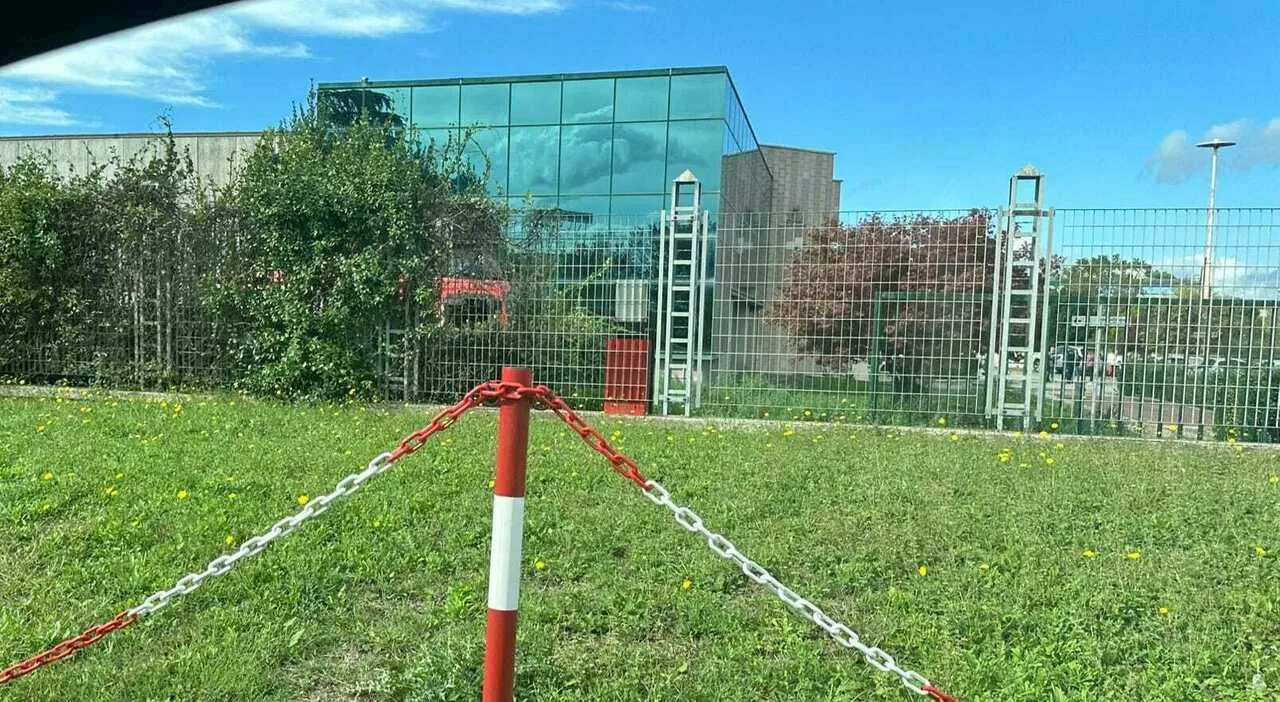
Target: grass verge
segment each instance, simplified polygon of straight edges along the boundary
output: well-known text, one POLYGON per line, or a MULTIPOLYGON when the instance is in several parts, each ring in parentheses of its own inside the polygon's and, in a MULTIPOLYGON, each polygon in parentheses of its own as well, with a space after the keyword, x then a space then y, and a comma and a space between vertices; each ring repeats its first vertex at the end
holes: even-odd
MULTIPOLYGON (((1273 700, 1280 686, 1280 453, 1250 449, 1218 450, 1091 439, 914 434, 855 426, 782 425, 767 431, 606 419, 600 429, 746 553, 872 642, 966 700, 1273 700)), ((475 700, 480 689, 494 418, 475 415, 296 534, 161 612, 1 691, 0 698, 23 700, 475 700)), ((28 655, 132 605, 297 508, 300 496, 318 496, 427 419, 421 410, 272 404, 235 397, 197 397, 184 401, 107 398, 0 398, 0 666, 28 655)), ((899 685, 835 644, 719 559, 619 478, 562 426, 540 414, 532 431, 517 697, 529 700, 755 700, 912 699, 899 685)))

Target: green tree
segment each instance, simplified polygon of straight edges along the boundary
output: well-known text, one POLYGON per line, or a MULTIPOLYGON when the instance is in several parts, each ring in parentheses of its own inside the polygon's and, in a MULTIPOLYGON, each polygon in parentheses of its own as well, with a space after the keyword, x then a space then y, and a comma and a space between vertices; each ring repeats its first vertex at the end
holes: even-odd
POLYGON ((423 154, 395 135, 393 125, 361 118, 336 131, 313 102, 280 128, 268 131, 248 158, 221 216, 235 218, 236 242, 227 248, 217 276, 208 282, 207 295, 221 321, 219 331, 233 367, 240 369, 238 384, 252 392, 290 397, 372 396, 378 388, 378 333, 388 319, 418 318, 434 315, 438 276, 457 260, 503 248, 503 209, 484 195, 482 180, 458 174, 468 169, 457 150, 423 154))

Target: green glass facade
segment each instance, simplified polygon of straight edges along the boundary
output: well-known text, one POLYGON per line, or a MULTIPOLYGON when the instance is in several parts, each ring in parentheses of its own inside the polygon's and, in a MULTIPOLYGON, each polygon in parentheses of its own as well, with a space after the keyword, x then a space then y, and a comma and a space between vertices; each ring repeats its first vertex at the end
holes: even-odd
POLYGON ((723 66, 626 72, 390 82, 321 83, 318 91, 360 91, 365 104, 379 104, 393 111, 411 139, 421 144, 441 143, 472 130, 464 152, 479 169, 490 165, 489 191, 519 209, 534 207, 588 213, 597 224, 650 215, 665 207, 672 180, 688 168, 702 181, 705 206, 715 214, 730 200, 745 210, 750 203, 767 202, 771 178, 728 72, 723 66))

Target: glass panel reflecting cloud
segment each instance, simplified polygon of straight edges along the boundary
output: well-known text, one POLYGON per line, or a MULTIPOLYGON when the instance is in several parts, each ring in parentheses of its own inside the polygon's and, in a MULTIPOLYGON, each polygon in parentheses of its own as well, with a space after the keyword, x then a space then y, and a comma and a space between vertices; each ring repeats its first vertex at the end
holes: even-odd
POLYGON ((436 86, 414 87, 411 91, 412 126, 417 128, 454 126, 458 125, 459 95, 459 86, 436 86))
POLYGON ((617 79, 617 91, 615 119, 619 121, 667 120, 667 106, 669 83, 668 77, 647 77, 617 79))
POLYGON ((560 126, 543 126, 539 127, 511 127, 510 132, 510 146, 509 193, 515 196, 530 193, 537 195, 552 195, 557 193, 560 131, 560 126))
POLYGON ((487 160, 490 170, 486 190, 491 193, 505 192, 507 188, 508 160, 507 142, 508 138, 507 129, 503 128, 477 129, 471 136, 464 148, 464 156, 479 177, 484 175, 487 160))
POLYGON ((614 79, 596 79, 594 80, 581 80, 565 81, 563 85, 563 123, 608 122, 613 119, 614 79))
POLYGON ((561 136, 560 172, 559 186, 561 194, 608 194, 610 190, 610 168, 613 125, 593 125, 564 126, 561 136))
POLYGON ((513 83, 511 90, 511 124, 516 125, 543 124, 554 124, 560 122, 562 82, 558 81, 546 82, 513 83))
POLYGON ((664 193, 667 188, 664 175, 667 123, 663 122, 615 124, 613 155, 613 179, 612 192, 617 193, 664 193))
POLYGON ((686 169, 691 170, 701 182, 703 191, 707 193, 719 191, 723 133, 726 128, 723 120, 698 120, 700 121, 671 122, 668 140, 667 180, 671 181, 686 169))
POLYGON ((461 122, 462 126, 479 125, 504 125, 508 124, 510 83, 463 85, 461 92, 461 122))
POLYGON ((671 77, 670 119, 692 118, 723 118, 726 104, 726 92, 727 80, 723 73, 675 76, 671 77))

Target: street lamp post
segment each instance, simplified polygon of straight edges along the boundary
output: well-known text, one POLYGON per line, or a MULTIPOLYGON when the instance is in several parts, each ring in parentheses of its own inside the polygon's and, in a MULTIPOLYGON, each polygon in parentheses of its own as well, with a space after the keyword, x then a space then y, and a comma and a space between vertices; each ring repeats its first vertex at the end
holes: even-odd
POLYGON ((1213 237, 1215 220, 1216 176, 1219 149, 1234 146, 1236 142, 1216 138, 1196 144, 1200 148, 1208 148, 1212 149, 1208 216, 1203 266, 1201 277, 1201 299, 1208 300, 1212 295, 1213 237))
POLYGON ((1234 146, 1236 142, 1215 138, 1196 144, 1200 148, 1212 149, 1209 203, 1203 266, 1201 276, 1201 288, 1199 322, 1202 337, 1201 352, 1201 372, 1196 373, 1193 388, 1193 402, 1197 409, 1198 437, 1204 438, 1206 427, 1205 406, 1209 401, 1210 339, 1213 326, 1212 317, 1213 240, 1216 212, 1216 174, 1218 162, 1218 153, 1221 148, 1234 146))

